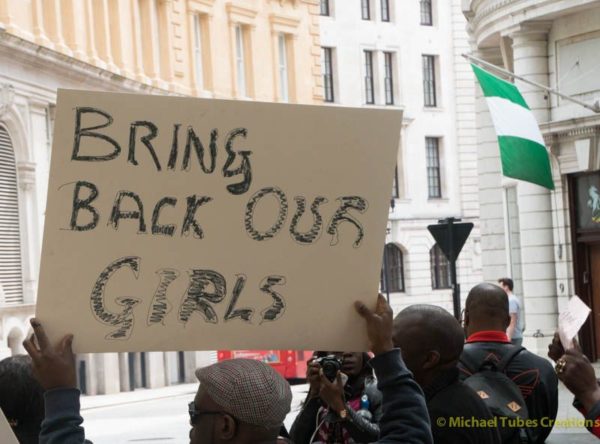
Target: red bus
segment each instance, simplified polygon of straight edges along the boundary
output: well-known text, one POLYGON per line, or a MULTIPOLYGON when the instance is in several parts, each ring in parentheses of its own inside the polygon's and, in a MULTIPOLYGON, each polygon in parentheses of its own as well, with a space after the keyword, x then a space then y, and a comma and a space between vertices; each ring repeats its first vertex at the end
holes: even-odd
POLYGON ((236 350, 230 351, 220 350, 217 355, 218 361, 236 358, 242 358, 259 360, 270 365, 280 374, 289 381, 293 381, 306 380, 307 361, 312 357, 312 351, 280 350, 236 350))

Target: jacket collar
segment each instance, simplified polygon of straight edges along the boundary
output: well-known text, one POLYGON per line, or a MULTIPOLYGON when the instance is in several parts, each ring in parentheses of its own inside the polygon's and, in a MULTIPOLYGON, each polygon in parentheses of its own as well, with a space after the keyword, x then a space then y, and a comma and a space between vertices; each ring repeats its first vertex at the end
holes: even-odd
POLYGON ((448 369, 443 370, 433 382, 433 383, 426 387, 423 387, 423 391, 428 402, 439 392, 458 381, 459 377, 459 371, 457 367, 453 367, 448 369))
POLYGON ((480 331, 470 335, 467 339, 466 343, 479 342, 491 342, 510 343, 509 339, 505 332, 499 331, 480 331))

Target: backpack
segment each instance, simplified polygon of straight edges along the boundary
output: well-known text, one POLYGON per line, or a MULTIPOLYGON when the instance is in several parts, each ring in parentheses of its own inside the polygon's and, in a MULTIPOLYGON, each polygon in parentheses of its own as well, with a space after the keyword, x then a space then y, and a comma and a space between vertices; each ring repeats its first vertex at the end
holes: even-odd
POLYGON ((526 348, 518 346, 513 348, 497 363, 488 359, 480 364, 474 356, 470 356, 464 351, 459 361, 472 375, 462 381, 474 390, 484 402, 496 420, 501 439, 503 444, 528 443, 529 440, 525 424, 529 416, 527 407, 519 387, 506 375, 506 369, 512 360, 526 348))

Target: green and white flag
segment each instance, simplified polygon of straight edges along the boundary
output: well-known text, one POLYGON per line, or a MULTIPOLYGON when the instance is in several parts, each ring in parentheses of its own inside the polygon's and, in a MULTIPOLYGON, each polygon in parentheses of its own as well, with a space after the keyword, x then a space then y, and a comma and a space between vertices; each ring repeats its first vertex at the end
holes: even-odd
POLYGON ((516 86, 472 64, 472 68, 480 84, 487 102, 492 120, 497 134, 500 150, 503 175, 537 184, 550 189, 554 189, 548 152, 545 146, 542 134, 535 118, 516 86))

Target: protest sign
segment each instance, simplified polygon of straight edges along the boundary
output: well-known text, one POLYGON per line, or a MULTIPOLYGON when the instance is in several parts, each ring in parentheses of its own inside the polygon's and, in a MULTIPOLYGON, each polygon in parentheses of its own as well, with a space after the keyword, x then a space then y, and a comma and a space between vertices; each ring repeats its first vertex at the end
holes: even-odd
POLYGON ((573 340, 587 319, 591 310, 576 294, 569 301, 567 309, 559 314, 559 336, 564 349, 566 350, 573 347, 573 340))
POLYGON ((303 349, 364 350, 367 346, 364 324, 351 305, 356 298, 375 303, 401 124, 401 111, 280 104, 70 91, 59 91, 47 205, 37 314, 54 342, 66 333, 74 333, 76 352, 229 349, 303 349))
POLYGON ((0 411, 0 444, 19 444, 19 443, 14 433, 3 412, 1 408, 0 411))

